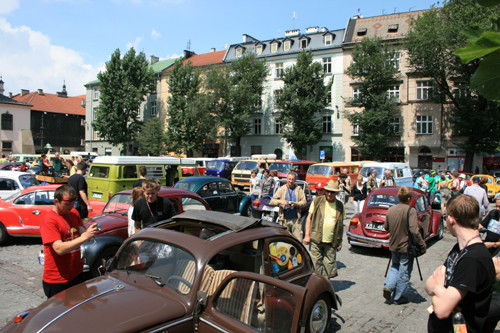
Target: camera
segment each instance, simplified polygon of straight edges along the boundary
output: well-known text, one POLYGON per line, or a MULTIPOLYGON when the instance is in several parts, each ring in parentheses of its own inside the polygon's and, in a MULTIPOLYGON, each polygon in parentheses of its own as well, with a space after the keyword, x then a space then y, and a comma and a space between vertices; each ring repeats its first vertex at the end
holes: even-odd
POLYGON ((102 224, 97 224, 97 229, 100 233, 101 229, 102 224))

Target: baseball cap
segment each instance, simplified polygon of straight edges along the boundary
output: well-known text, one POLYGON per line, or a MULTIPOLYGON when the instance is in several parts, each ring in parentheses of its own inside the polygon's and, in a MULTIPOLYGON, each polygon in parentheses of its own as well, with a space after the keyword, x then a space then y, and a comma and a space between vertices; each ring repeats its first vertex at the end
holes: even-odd
POLYGON ((320 182, 316 184, 316 189, 324 189, 325 185, 325 183, 320 182))
POLYGON ((459 178, 466 179, 466 178, 465 174, 461 174, 460 173, 459 178))

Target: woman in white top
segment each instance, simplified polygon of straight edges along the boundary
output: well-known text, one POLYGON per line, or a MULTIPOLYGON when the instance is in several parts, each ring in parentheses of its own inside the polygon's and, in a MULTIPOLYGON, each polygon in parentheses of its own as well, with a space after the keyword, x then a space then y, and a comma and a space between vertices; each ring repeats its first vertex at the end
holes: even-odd
POLYGON ((262 181, 257 176, 257 171, 252 169, 251 173, 250 184, 250 190, 251 200, 252 202, 258 198, 259 197, 262 186, 262 181))
POLYGON ((128 211, 128 233, 129 237, 133 235, 135 232, 135 222, 132 218, 132 214, 134 209, 134 205, 137 200, 143 197, 143 191, 142 187, 134 187, 131 196, 132 200, 132 204, 128 211))

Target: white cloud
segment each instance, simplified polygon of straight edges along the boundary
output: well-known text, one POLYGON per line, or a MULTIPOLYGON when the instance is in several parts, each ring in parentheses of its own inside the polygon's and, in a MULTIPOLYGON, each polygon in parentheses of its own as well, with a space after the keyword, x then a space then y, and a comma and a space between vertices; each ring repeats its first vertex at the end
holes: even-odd
POLYGON ((83 58, 74 50, 52 44, 47 36, 26 26, 14 27, 0 16, 0 73, 5 83, 5 90, 17 94, 22 89, 28 89, 32 91, 40 88, 49 93, 54 93, 62 89, 63 81, 65 81, 70 96, 85 94, 84 84, 95 79, 98 71, 91 64, 85 64, 83 58))
POLYGON ((151 32, 151 36, 153 40, 156 40, 162 37, 162 35, 157 31, 153 28, 151 32))
POLYGON ((137 51, 142 40, 142 37, 136 37, 136 38, 133 42, 129 42, 126 44, 127 50, 133 47, 136 51, 137 51))
POLYGON ((182 56, 183 55, 181 55, 174 53, 169 55, 167 54, 165 58, 160 58, 160 60, 176 59, 182 56))
POLYGON ((0 14, 7 14, 19 8, 20 0, 0 0, 0 14))

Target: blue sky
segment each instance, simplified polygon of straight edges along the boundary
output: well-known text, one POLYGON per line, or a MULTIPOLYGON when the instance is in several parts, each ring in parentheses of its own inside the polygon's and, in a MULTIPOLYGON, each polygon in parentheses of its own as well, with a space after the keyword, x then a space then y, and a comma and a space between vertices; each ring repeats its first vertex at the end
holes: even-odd
POLYGON ((97 73, 103 70, 112 53, 119 48, 124 54, 132 46, 138 51, 143 51, 147 56, 154 55, 164 59, 179 57, 190 43, 190 50, 199 54, 209 52, 212 47, 222 51, 227 45, 242 42, 242 34, 247 34, 261 41, 284 36, 286 30, 307 28, 313 26, 326 27, 331 30, 345 28, 348 19, 359 12, 365 17, 431 8, 435 1, 425 0, 406 0, 312 1, 278 0, 265 1, 217 0, 0 0, 0 75, 5 83, 6 96, 9 92, 17 93, 22 89, 35 90, 41 88, 46 92, 53 93, 60 90, 65 79, 69 95, 73 96, 86 93, 83 84, 96 78, 97 73))

